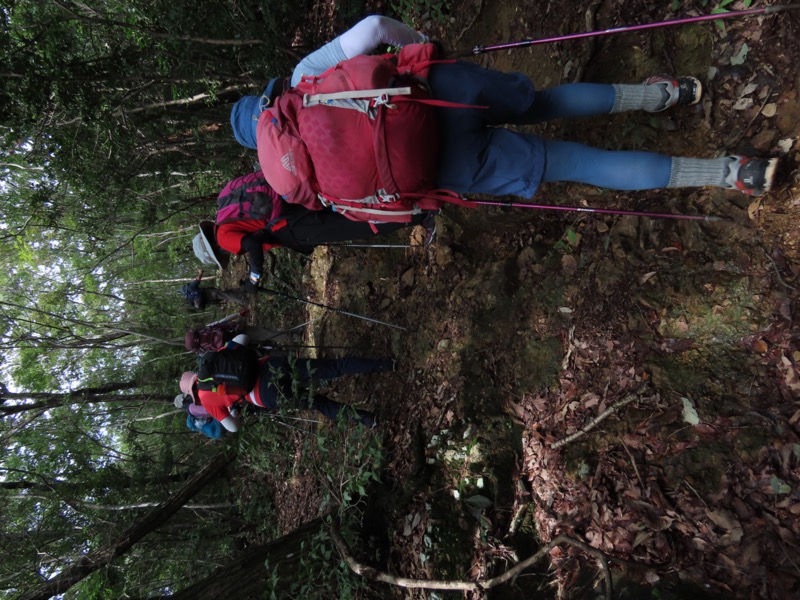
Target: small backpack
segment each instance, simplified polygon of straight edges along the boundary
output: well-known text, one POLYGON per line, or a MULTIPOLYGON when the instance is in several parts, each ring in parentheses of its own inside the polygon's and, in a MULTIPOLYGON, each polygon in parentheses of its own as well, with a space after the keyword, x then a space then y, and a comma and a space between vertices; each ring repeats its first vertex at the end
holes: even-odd
POLYGON ((187 332, 185 338, 185 347, 188 351, 200 353, 217 350, 221 348, 240 332, 239 322, 233 321, 219 324, 192 329, 187 332))
POLYGON ((435 189, 439 142, 434 106, 464 106, 431 99, 424 79, 435 58, 436 48, 433 44, 413 44, 403 47, 399 55, 360 55, 342 62, 318 76, 305 76, 299 83, 276 98, 272 106, 261 113, 256 132, 259 161, 266 181, 288 202, 301 204, 314 211, 329 207, 355 221, 408 222, 421 211, 438 209, 444 201, 467 204, 451 191, 435 189))
POLYGON ((218 196, 217 203, 216 225, 246 219, 265 219, 271 222, 278 217, 281 211, 281 204, 279 196, 268 184, 262 172, 258 171, 235 179, 227 183, 218 196))
POLYGON ((201 390, 216 391, 219 385, 224 384, 228 393, 249 393, 255 386, 259 371, 259 362, 257 353, 253 349, 238 345, 233 348, 226 348, 216 351, 206 352, 199 358, 197 386, 201 390))

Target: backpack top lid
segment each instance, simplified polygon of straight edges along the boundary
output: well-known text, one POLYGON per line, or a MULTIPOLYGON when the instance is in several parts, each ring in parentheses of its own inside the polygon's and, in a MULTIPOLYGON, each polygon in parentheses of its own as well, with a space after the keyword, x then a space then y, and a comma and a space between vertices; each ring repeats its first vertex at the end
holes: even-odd
POLYGON ((272 78, 260 96, 250 95, 241 97, 232 107, 230 120, 235 139, 242 145, 251 149, 257 149, 256 128, 260 114, 264 110, 270 106, 276 97, 283 93, 286 80, 282 78, 272 78))
POLYGON ((245 395, 254 389, 258 379, 260 367, 257 353, 252 349, 237 343, 231 347, 204 353, 199 359, 196 383, 198 390, 217 392, 224 386, 224 394, 232 394, 245 395))
POLYGON ((193 251, 197 258, 204 264, 215 265, 222 269, 226 267, 229 260, 228 256, 219 251, 214 234, 214 223, 210 221, 204 221, 199 224, 200 233, 197 234, 193 240, 193 251))

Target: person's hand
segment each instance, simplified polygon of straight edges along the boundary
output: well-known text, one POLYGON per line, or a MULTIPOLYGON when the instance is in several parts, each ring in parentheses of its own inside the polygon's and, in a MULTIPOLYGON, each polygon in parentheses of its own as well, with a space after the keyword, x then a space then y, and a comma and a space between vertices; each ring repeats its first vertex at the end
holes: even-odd
POLYGON ((440 39, 429 39, 429 43, 433 44, 435 47, 437 52, 436 55, 437 58, 445 58, 448 54, 448 50, 440 39))

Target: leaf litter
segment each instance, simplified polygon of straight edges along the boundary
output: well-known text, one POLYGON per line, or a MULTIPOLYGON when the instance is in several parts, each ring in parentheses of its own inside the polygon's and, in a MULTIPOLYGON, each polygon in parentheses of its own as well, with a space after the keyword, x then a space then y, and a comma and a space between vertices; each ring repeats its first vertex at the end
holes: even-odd
MULTIPOLYGON (((377 379, 357 379, 333 385, 337 399, 376 410, 385 452, 383 511, 389 535, 382 568, 403 577, 474 578, 495 575, 526 556, 517 551, 565 533, 637 566, 625 566, 625 577, 656 587, 675 577, 733 598, 790 599, 800 595, 800 352, 794 314, 798 301, 800 189, 795 178, 782 176, 777 189, 753 209, 744 198, 711 190, 614 194, 573 185, 547 189, 557 201, 577 196, 590 205, 723 214, 731 222, 696 224, 625 218, 446 208, 437 245, 426 250, 393 251, 328 249, 330 272, 318 298, 409 326, 407 333, 343 322, 339 315, 326 319, 314 337, 317 343, 350 345, 369 357, 389 353, 398 357, 398 370, 377 379), (586 434, 555 450, 553 444, 581 430, 631 393, 637 398, 586 434), (470 456, 464 444, 482 448, 472 461, 442 461, 441 456, 470 456)), ((800 103, 794 73, 800 58, 798 17, 787 16, 729 21, 724 29, 700 28, 603 41, 588 55, 587 46, 575 44, 482 58, 485 64, 532 73, 540 87, 560 82, 569 60, 589 81, 643 78, 656 68, 702 74, 713 102, 672 115, 678 133, 658 134, 644 149, 708 157, 720 149, 782 155, 788 172, 797 168, 800 103), (680 56, 678 36, 695 36, 695 57, 680 56), (624 73, 602 58, 625 56, 624 73), (731 110, 746 96, 753 104, 731 110)), ((508 2, 476 13, 477 2, 455 11, 455 32, 472 23, 454 47, 496 39, 524 39, 586 29, 581 10, 573 14, 550 2, 518 10, 508 2)), ((650 120, 632 117, 628 138, 621 119, 545 125, 541 134, 618 147, 640 144, 633 130, 652 126, 650 120)), ((516 588, 542 594, 552 576, 563 593, 595 568, 593 560, 572 547, 556 547, 550 552, 553 574, 517 580, 516 588)), ((632 14, 643 22, 675 17, 662 6, 637 0, 600 5, 595 16, 598 28, 629 22, 632 14)), ((280 505, 291 525, 317 516, 311 502, 304 506, 280 505)), ((422 593, 394 591, 397 597, 427 597, 422 593)))

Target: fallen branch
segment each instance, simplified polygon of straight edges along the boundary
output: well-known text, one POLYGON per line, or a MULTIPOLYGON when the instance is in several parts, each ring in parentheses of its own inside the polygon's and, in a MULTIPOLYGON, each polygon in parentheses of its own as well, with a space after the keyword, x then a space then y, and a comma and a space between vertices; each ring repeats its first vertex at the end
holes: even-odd
POLYGON ((765 256, 769 261, 774 269, 774 272, 777 279, 785 288, 795 291, 797 291, 797 288, 790 285, 785 282, 781 275, 778 267, 774 259, 768 254, 766 250, 763 250, 765 256))
POLYGON ((628 455, 630 459, 632 465, 636 476, 639 481, 642 490, 645 491, 645 485, 639 471, 634 457, 630 450, 625 443, 622 437, 618 437, 624 449, 628 455))
POLYGON ((550 445, 550 449, 557 449, 585 435, 593 429, 600 423, 611 415, 617 412, 625 406, 640 398, 638 392, 627 396, 604 411, 584 427, 576 432, 550 445))
POLYGON ((503 584, 514 578, 540 560, 554 547, 563 544, 572 545, 595 557, 601 565, 604 577, 605 599, 612 600, 613 588, 610 570, 608 563, 609 559, 603 552, 585 543, 563 535, 558 536, 527 559, 519 563, 501 575, 487 580, 472 581, 454 580, 431 580, 406 578, 392 575, 359 562, 350 553, 346 543, 339 532, 338 524, 335 520, 330 527, 331 538, 343 560, 353 572, 371 580, 409 589, 453 590, 478 592, 487 590, 503 584))

